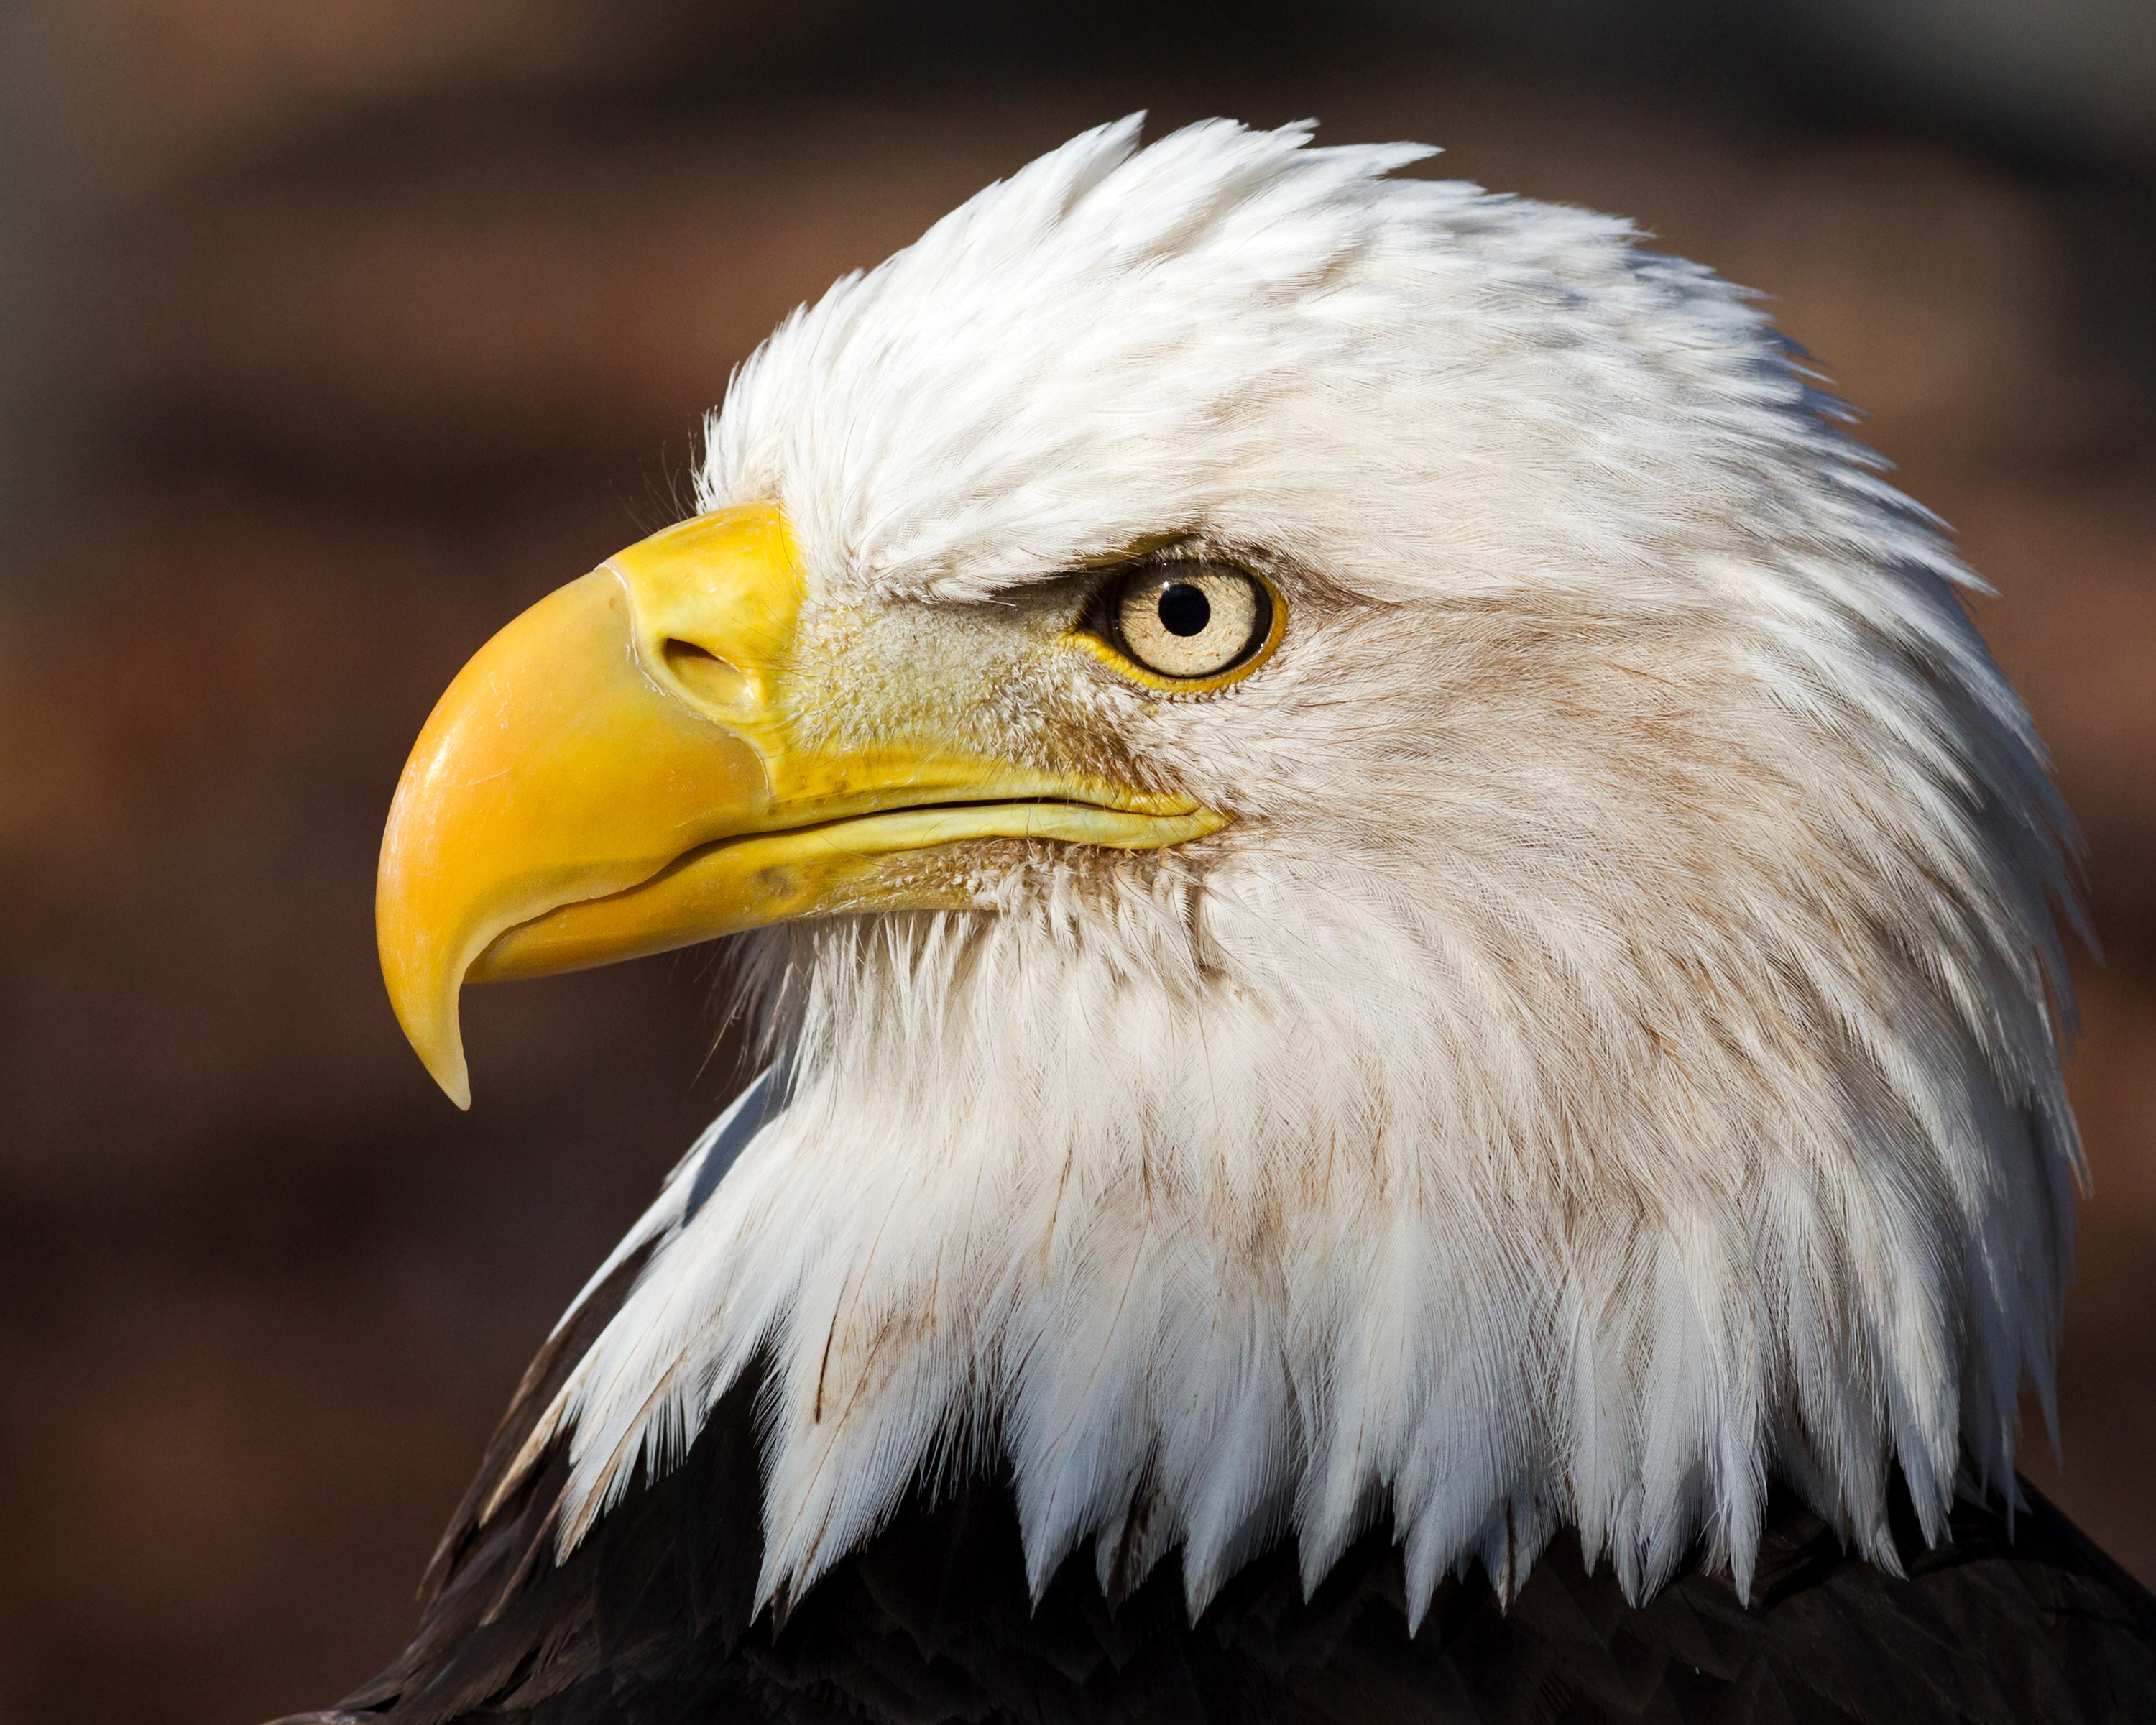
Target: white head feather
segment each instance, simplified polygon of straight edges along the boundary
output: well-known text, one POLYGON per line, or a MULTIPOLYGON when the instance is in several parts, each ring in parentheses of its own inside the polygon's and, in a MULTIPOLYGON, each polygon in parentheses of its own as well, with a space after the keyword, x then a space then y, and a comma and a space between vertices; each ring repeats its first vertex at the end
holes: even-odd
POLYGON ((1599 215, 1387 175, 1425 150, 1310 147, 1307 130, 1197 126, 1138 152, 1131 120, 1075 138, 785 323, 737 377, 711 429, 704 506, 777 499, 797 527, 821 617, 862 675, 966 674, 950 654, 1076 567, 1172 536, 1222 547, 1268 572, 1289 598, 1289 635, 1263 671, 1214 699, 1172 701, 1100 683, 1035 688, 985 647, 978 721, 1019 757, 1081 747, 1235 815, 1217 837, 1151 855, 985 846, 963 865, 983 911, 824 921, 755 937, 750 963, 785 1098, 706 1203, 690 1204, 701 1145, 623 1248, 655 1240, 650 1264, 532 1440, 569 1435, 565 1548, 646 1464, 668 1466, 758 1352, 772 1358, 764 1597, 795 1595, 942 1469, 1008 1463, 1035 1589, 1090 1538, 1106 1585, 1129 1584, 1175 1548, 1194 1612, 1255 1548, 1291 1532, 1311 1582, 1376 1517, 1404 1541, 1412 1618, 1444 1573, 1478 1557, 1507 1593, 1564 1524, 1642 1595, 1700 1543, 1748 1589, 1768 1475, 1782 1476, 1882 1565, 1892 1466, 1935 1536, 1958 1482, 2010 1486, 2021 1384, 2048 1394, 2078 1158, 2050 1007, 2068 999, 2051 905, 2071 899, 2041 746, 1954 597, 1969 577, 1920 511, 1890 489, 1743 293, 1599 215))

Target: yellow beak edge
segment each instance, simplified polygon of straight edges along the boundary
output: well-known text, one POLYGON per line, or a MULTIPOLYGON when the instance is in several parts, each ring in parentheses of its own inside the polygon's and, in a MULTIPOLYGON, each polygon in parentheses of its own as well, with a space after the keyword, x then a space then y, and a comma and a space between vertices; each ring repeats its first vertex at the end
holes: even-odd
POLYGON ((384 978, 399 1021, 428 1070, 460 1108, 470 1100, 457 1005, 463 983, 541 976, 656 952, 791 918, 871 909, 964 908, 969 895, 885 866, 894 855, 988 838, 1054 839, 1136 850, 1170 845, 1219 829, 1225 818, 1191 803, 920 743, 918 724, 891 727, 913 741, 834 752, 796 747, 787 687, 807 585, 790 530, 775 506, 752 505, 691 519, 639 543, 536 603, 490 639, 456 677, 428 720, 400 779, 385 831, 377 882, 377 931, 384 978))

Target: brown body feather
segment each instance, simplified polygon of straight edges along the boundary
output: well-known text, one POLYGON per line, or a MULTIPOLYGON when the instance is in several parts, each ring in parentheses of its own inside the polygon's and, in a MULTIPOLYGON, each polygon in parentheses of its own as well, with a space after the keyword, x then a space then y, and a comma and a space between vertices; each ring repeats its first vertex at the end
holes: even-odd
POLYGON ((1720 1575, 1686 1573, 1643 1607, 1628 1606, 1612 1574, 1584 1570, 1574 1541, 1561 1538, 1507 1610, 1481 1574, 1445 1584, 1418 1635, 1407 1635, 1399 1553, 1381 1531, 1363 1538, 1306 1601, 1291 1547, 1277 1548, 1245 1568, 1193 1626, 1170 1563, 1111 1609, 1083 1555, 1065 1563, 1036 1609, 1028 1598, 1016 1517, 1007 1488, 991 1480, 912 1499, 889 1527, 812 1589, 783 1624, 752 1609, 762 1548, 757 1404, 761 1373, 729 1393, 680 1466, 654 1481, 639 1480, 564 1563, 553 1562, 552 1507, 566 1464, 557 1453, 482 1527, 474 1518, 562 1378, 636 1277, 634 1260, 607 1281, 536 1360, 430 1571, 424 1621, 394 1666, 335 1710, 286 1725, 658 1725, 675 1721, 1070 1722, 1281 1722, 1281 1725, 1512 1725, 1512 1722, 1958 1722, 1985 1725, 2156 1720, 2156 1600, 2035 1492, 2011 1524, 1993 1507, 1964 1503, 1940 1548, 1924 1549, 1905 1500, 1896 1518, 1907 1576, 1896 1579, 1855 1556, 1788 1491, 1774 1493, 1751 1605, 1720 1575))

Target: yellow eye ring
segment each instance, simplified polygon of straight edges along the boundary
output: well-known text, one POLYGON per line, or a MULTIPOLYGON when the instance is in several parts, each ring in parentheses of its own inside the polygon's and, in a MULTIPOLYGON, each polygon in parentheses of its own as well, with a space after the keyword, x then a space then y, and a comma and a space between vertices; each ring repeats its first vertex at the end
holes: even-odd
POLYGON ((1119 675, 1150 689, 1173 695, 1203 695, 1231 685, 1254 672, 1271 656, 1285 631, 1287 606, 1276 588, 1261 576, 1239 566, 1210 560, 1174 559, 1126 568, 1096 591, 1075 633, 1076 640, 1119 675), (1181 666, 1203 665, 1211 659, 1213 668, 1178 675, 1181 666))

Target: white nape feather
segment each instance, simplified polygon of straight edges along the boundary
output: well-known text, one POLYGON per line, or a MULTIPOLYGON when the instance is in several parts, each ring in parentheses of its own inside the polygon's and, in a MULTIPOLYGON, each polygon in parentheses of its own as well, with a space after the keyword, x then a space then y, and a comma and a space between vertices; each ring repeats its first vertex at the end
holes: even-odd
POLYGON ((963 860, 981 911, 828 920, 754 937, 747 960, 788 1098, 691 1219, 692 1155, 631 1240, 659 1242, 639 1282, 536 1430, 527 1457, 566 1434, 565 1551, 644 1466, 667 1467, 757 1354, 771 1358, 763 1598, 797 1597, 925 1479, 1007 1463, 1035 1590, 1087 1540, 1112 1588, 1177 1551, 1194 1612, 1256 1549, 1292 1534, 1311 1584, 1374 1521, 1403 1541, 1412 1620, 1445 1573, 1479 1559, 1507 1596, 1563 1525, 1643 1597, 1699 1545, 1748 1590, 1769 1476, 1782 1476, 1882 1566, 1895 1465, 1934 1538, 1958 1485, 2010 1491, 2022 1383, 2048 1398, 2078 1158, 2049 1006, 2068 997, 2051 906, 2071 896, 2038 741, 1953 596, 1969 580, 1922 513, 1890 489, 1742 293, 1697 267, 1640 251, 1622 222, 1389 173, 1428 151, 1310 147, 1306 131, 1197 126, 1139 152, 1131 121, 1086 134, 969 202, 910 249, 788 320, 739 374, 711 427, 702 502, 782 501, 812 571, 811 639, 848 644, 815 721, 839 737, 859 720, 839 675, 947 685, 987 742, 1019 758, 1097 757, 1235 814, 1217 837, 1150 856, 985 845, 963 860), (1278 656, 1231 692, 1188 701, 995 653, 996 629, 1070 570, 1168 535, 1220 547, 1265 569, 1291 606, 1278 656))

